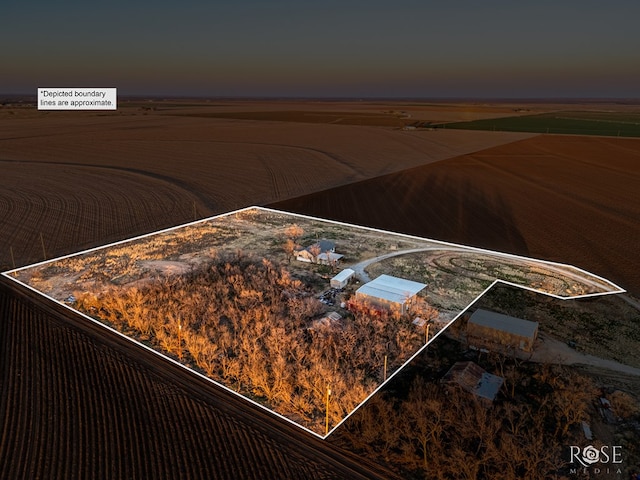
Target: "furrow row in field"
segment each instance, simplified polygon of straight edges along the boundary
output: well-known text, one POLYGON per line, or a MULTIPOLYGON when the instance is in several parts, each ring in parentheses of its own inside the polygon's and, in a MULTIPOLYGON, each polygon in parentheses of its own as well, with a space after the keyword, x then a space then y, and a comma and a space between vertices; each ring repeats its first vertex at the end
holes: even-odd
POLYGON ((541 136, 416 168, 273 204, 275 208, 485 248, 574 265, 609 279, 635 294, 640 293, 640 275, 634 261, 640 225, 640 205, 637 200, 637 166, 640 159, 640 141, 633 139, 566 138, 541 136))
MULTIPOLYGON (((7 165, 5 169, 6 180, 0 188, 0 227, 3 232, 2 248, 0 252, 0 265, 6 269, 13 267, 14 262, 18 266, 76 250, 128 237, 137 233, 144 233, 194 219, 194 201, 191 193, 159 181, 142 181, 135 175, 124 172, 113 172, 105 176, 101 169, 79 168, 72 174, 66 173, 66 168, 54 165, 7 165)), ((206 210, 200 205, 196 205, 199 211, 206 210)))
POLYGON ((0 478, 189 478, 215 479, 238 478, 258 479, 279 478, 376 478, 394 476, 361 462, 263 411, 160 358, 49 301, 15 286, 9 287, 6 279, 0 279, 0 347, 1 372, 0 478))

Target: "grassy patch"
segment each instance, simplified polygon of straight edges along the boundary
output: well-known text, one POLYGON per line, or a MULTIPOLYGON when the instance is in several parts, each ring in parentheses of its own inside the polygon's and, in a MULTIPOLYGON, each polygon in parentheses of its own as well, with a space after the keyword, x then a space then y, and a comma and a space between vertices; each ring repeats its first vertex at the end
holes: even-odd
POLYGON ((393 113, 376 113, 370 112, 366 113, 352 112, 310 111, 253 111, 251 112, 214 112, 200 113, 178 114, 182 116, 230 119, 258 121, 271 121, 305 123, 332 124, 394 127, 399 128, 404 126, 407 122, 397 114, 393 113))

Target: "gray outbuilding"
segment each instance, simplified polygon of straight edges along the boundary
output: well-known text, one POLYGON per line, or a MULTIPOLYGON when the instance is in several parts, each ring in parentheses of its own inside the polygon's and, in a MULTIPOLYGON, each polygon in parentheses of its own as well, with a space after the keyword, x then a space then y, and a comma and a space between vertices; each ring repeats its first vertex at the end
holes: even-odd
POLYGON ((489 350, 497 348, 501 350, 532 352, 538 332, 538 323, 478 308, 469 318, 466 331, 469 344, 477 348, 484 348, 489 350))
POLYGON ((444 376, 441 381, 444 383, 449 383, 456 384, 464 390, 469 392, 488 402, 492 403, 504 382, 503 378, 489 373, 473 362, 469 361, 455 363, 444 376))
POLYGON ((350 279, 354 276, 355 272, 354 270, 348 268, 343 270, 335 276, 330 280, 330 286, 333 288, 341 289, 346 287, 350 279))

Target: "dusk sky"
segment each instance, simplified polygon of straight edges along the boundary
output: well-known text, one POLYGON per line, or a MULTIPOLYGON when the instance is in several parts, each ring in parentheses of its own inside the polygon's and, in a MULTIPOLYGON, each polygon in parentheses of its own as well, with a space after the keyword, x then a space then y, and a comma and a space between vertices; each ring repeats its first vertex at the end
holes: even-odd
POLYGON ((114 0, 109 2, 4 0, 0 10, 0 93, 35 93, 37 87, 117 87, 119 95, 374 97, 569 97, 640 98, 640 2, 636 0, 613 0, 609 2, 584 0, 522 2, 489 0, 481 2, 463 0, 335 1, 189 1, 183 2, 114 0))

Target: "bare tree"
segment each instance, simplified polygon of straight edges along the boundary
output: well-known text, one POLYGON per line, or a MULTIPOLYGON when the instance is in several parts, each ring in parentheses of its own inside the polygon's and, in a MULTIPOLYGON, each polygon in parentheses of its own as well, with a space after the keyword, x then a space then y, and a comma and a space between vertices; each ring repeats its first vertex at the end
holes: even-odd
POLYGON ((592 381, 586 377, 578 374, 567 369, 563 369, 563 375, 559 379, 558 386, 553 390, 552 399, 556 420, 556 436, 559 432, 563 438, 568 433, 568 429, 576 423, 586 419, 589 416, 587 412, 592 398, 594 398, 597 393, 592 381))
POLYGON ((304 231, 301 227, 296 224, 292 224, 292 225, 286 228, 285 231, 285 236, 295 242, 297 242, 298 239, 304 235, 304 231))
POLYGON ((285 240, 285 243, 283 247, 285 252, 288 263, 292 262, 291 261, 291 258, 295 253, 298 247, 296 242, 289 238, 285 240))
POLYGON ((421 377, 417 377, 412 385, 407 401, 403 405, 402 416, 407 419, 407 429, 405 434, 411 441, 416 443, 422 455, 422 466, 425 470, 429 470, 431 454, 430 450, 441 445, 447 422, 445 405, 440 400, 437 386, 425 383, 421 377))
POLYGON ((321 250, 320 245, 317 243, 308 248, 308 250, 312 257, 312 262, 317 264, 318 260, 318 256, 322 253, 321 250))

